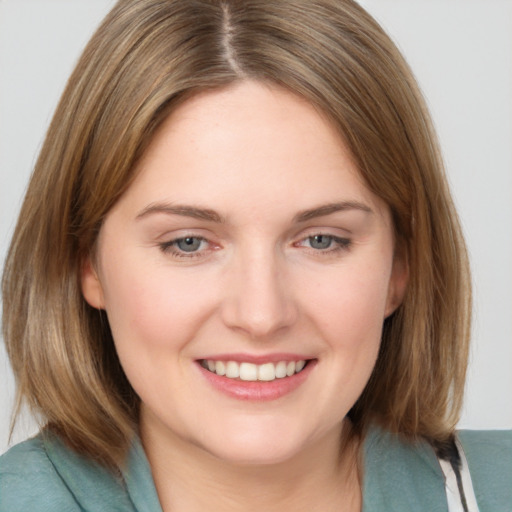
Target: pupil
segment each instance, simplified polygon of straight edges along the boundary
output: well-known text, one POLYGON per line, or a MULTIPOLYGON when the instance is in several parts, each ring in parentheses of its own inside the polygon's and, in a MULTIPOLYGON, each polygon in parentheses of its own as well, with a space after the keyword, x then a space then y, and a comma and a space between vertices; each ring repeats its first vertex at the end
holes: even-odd
POLYGON ((319 249, 325 249, 329 248, 330 245, 332 240, 332 237, 323 235, 316 235, 310 239, 311 246, 314 248, 319 249))
POLYGON ((191 252, 196 251, 199 247, 201 243, 201 239, 194 237, 187 237, 182 239, 177 242, 179 249, 185 252, 191 252))

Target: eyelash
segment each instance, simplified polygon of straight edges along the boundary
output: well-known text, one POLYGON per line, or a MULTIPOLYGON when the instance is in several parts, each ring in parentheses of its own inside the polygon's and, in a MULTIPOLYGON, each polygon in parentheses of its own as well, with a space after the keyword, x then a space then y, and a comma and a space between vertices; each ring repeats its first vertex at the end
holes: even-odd
POLYGON ((159 246, 161 250, 164 254, 169 254, 174 257, 179 258, 192 258, 199 257, 203 255, 203 251, 194 251, 188 252, 181 250, 177 247, 177 244, 188 239, 193 239, 198 241, 202 244, 204 242, 209 243, 207 239, 203 237, 197 236, 183 236, 185 237, 180 237, 167 242, 161 243, 159 246))
POLYGON ((329 248, 321 249, 316 249, 312 247, 308 248, 319 255, 331 255, 338 252, 343 251, 348 251, 350 248, 352 243, 351 239, 338 237, 334 235, 322 233, 315 233, 304 238, 295 245, 298 246, 303 246, 302 244, 307 241, 311 242, 311 240, 317 237, 324 237, 330 239, 330 240, 334 246, 329 248))
MULTIPOLYGON (((351 247, 352 243, 351 239, 338 237, 333 235, 321 233, 316 233, 313 235, 309 235, 293 245, 296 247, 305 247, 303 244, 307 241, 310 242, 317 237, 327 237, 335 246, 322 249, 316 249, 312 247, 307 247, 311 251, 315 253, 315 255, 330 255, 342 251, 348 251, 351 247)), ((198 236, 184 236, 159 244, 160 250, 165 254, 169 254, 174 257, 183 259, 190 258, 195 258, 204 256, 204 251, 198 250, 188 252, 178 248, 176 245, 188 239, 198 240, 201 245, 202 243, 211 244, 206 238, 198 236)))

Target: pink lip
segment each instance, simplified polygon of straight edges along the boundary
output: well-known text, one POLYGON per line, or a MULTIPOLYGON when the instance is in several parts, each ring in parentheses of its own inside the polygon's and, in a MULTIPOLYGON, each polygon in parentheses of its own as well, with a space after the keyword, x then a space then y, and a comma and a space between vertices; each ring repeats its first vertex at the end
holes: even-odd
MULTIPOLYGON (((269 382, 257 381, 243 381, 220 376, 202 367, 198 361, 197 366, 206 380, 217 390, 228 396, 239 400, 260 402, 276 400, 294 391, 303 383, 307 380, 313 368, 316 364, 317 360, 309 360, 308 363, 302 371, 292 376, 274 380, 269 382)), ((232 361, 237 360, 229 357, 225 359, 221 358, 217 355, 214 360, 232 361)), ((287 360, 301 360, 295 357, 287 360)), ((282 361, 288 359, 276 359, 276 361, 282 361)), ((269 362, 268 356, 264 361, 269 362)), ((249 362, 248 358, 243 360, 249 362)))
POLYGON ((201 360, 228 361, 234 361, 239 363, 246 362, 257 364, 263 364, 269 362, 276 363, 282 361, 293 361, 308 360, 313 359, 309 356, 289 353, 278 353, 255 355, 236 353, 225 353, 223 354, 217 354, 201 358, 201 360))

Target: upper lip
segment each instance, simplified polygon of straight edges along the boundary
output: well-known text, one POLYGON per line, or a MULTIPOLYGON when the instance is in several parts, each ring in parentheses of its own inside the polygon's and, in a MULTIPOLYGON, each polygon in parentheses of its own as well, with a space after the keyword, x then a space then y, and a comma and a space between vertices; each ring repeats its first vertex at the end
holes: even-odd
POLYGON ((237 353, 224 353, 222 354, 214 354, 200 358, 197 360, 229 361, 240 362, 238 363, 246 362, 260 365, 268 362, 293 361, 309 360, 314 358, 303 354, 283 353, 260 354, 258 355, 253 354, 237 353))

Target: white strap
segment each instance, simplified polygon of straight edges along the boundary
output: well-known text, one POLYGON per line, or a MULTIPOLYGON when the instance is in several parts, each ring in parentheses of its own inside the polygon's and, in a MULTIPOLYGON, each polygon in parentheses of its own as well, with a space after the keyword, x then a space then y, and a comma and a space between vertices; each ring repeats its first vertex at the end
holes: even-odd
MULTIPOLYGON (((460 492, 458 486, 455 472, 450 462, 439 458, 439 462, 445 477, 445 486, 449 512, 466 512, 463 506, 460 492)), ((467 512, 479 512, 479 510, 475 495, 467 461, 463 449, 457 439, 455 442, 460 457, 461 465, 460 471, 463 488, 467 506, 467 512)))

